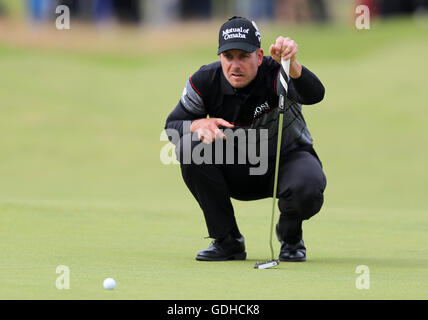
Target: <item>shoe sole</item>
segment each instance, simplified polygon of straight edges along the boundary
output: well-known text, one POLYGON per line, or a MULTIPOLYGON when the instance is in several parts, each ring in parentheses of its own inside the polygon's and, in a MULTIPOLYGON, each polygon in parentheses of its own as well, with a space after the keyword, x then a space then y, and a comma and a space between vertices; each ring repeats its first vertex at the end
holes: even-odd
POLYGON ((306 260, 306 258, 294 259, 280 259, 282 258, 278 259, 282 262, 305 262, 306 260))
POLYGON ((220 261, 239 260, 245 260, 246 258, 246 252, 241 252, 243 253, 238 253, 227 257, 221 258, 215 258, 204 256, 198 256, 197 255, 196 260, 201 261, 220 261))

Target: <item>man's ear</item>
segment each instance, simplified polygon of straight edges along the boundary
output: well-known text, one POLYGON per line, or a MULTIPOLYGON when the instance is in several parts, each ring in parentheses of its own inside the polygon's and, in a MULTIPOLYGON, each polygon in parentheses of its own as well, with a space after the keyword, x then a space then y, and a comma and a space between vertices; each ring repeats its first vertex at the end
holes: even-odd
POLYGON ((257 59, 258 66, 260 66, 262 64, 263 60, 264 53, 263 49, 259 48, 261 49, 257 49, 256 51, 257 59))

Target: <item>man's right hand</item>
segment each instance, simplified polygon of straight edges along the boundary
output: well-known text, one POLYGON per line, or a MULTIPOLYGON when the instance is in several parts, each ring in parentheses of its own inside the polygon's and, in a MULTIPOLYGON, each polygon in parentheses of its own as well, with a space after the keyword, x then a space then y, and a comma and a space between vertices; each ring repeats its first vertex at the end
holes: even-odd
POLYGON ((222 118, 205 118, 203 119, 199 119, 193 121, 190 127, 190 132, 197 132, 199 139, 204 143, 209 144, 213 142, 216 138, 226 139, 226 136, 220 131, 219 127, 221 126, 229 128, 233 128, 235 126, 222 118))

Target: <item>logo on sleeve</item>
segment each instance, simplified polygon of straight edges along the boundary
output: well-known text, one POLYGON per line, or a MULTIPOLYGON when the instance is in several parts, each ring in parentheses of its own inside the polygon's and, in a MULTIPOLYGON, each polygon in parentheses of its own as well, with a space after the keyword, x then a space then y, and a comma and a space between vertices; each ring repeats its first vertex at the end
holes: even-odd
POLYGON ((258 39, 259 42, 261 42, 261 35, 257 26, 255 22, 253 20, 252 23, 256 31, 255 30, 255 35, 258 39))

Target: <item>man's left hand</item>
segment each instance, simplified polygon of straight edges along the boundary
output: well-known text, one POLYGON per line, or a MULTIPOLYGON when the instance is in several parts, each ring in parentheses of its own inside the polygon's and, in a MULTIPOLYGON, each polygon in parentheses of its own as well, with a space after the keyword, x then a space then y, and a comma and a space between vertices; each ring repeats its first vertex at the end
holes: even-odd
POLYGON ((270 54, 275 61, 281 64, 281 56, 286 60, 290 59, 290 77, 294 78, 298 78, 301 74, 302 68, 301 64, 296 60, 298 50, 298 46, 296 42, 288 37, 279 36, 276 40, 275 44, 272 44, 269 49, 270 54))

